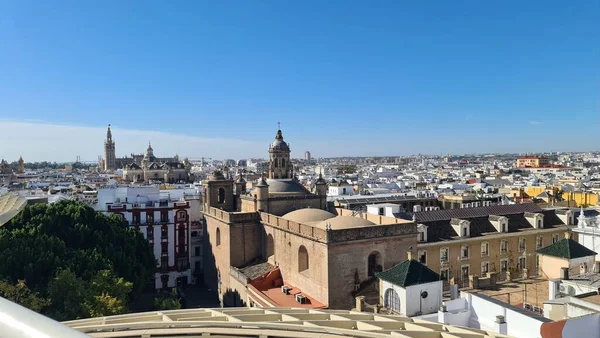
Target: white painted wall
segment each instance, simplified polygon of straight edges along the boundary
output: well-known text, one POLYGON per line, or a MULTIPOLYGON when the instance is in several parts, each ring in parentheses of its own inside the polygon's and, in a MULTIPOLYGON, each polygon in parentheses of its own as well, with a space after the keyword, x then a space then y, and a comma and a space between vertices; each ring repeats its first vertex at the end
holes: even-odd
POLYGON ((420 310, 424 314, 437 313, 438 310, 442 302, 442 281, 411 286, 404 288, 393 284, 386 281, 382 281, 382 290, 380 291, 380 295, 383 299, 386 290, 390 288, 394 289, 400 297, 400 314, 407 316, 416 316, 420 310), (421 291, 428 291, 428 297, 424 299, 420 298, 421 291))
POLYGON ((436 282, 416 285, 407 287, 405 290, 405 295, 406 311, 405 316, 415 316, 419 311, 423 314, 433 313, 437 312, 442 302, 442 281, 438 281, 436 282), (421 298, 421 292, 425 290, 428 294, 427 298, 421 298))
MULTIPOLYGON (((496 332, 497 325, 495 325, 496 316, 503 315, 507 324, 507 334, 514 337, 533 338, 541 337, 540 330, 543 320, 535 316, 529 316, 512 309, 509 305, 498 304, 478 295, 462 292, 460 298, 450 301, 444 303, 448 311, 446 316, 447 324, 467 327, 496 332)), ((422 318, 427 320, 430 318, 425 316, 422 318)))
POLYGON ((593 233, 584 232, 580 232, 575 229, 575 232, 578 232, 578 242, 583 245, 589 249, 594 251, 598 253, 595 257, 595 261, 600 261, 600 229, 598 229, 593 233))

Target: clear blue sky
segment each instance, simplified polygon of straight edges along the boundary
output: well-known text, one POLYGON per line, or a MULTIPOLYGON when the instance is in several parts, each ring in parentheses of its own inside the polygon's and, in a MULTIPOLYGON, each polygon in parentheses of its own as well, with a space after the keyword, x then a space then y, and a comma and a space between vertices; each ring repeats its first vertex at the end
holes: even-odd
POLYGON ((267 144, 274 135, 277 121, 281 121, 286 138, 300 147, 312 147, 313 153, 325 156, 341 155, 389 154, 489 151, 577 150, 597 149, 600 124, 600 1, 262 1, 14 1, 0 0, 0 119, 34 120, 99 127, 111 123, 122 128, 161 131, 211 138, 234 138, 267 144))

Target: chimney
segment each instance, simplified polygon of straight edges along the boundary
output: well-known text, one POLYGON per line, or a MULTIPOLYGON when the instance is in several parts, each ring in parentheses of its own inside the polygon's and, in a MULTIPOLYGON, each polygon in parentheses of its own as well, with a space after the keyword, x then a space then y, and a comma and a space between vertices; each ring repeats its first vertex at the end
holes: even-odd
POLYGON ((569 280, 569 268, 567 267, 562 267, 561 270, 560 278, 563 280, 569 280))

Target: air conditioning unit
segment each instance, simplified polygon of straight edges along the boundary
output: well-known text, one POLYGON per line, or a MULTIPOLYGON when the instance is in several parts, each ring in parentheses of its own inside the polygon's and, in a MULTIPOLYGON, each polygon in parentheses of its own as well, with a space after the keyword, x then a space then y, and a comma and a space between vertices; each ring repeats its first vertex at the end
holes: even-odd
POLYGON ((297 294, 296 297, 296 301, 301 304, 306 304, 308 299, 303 295, 301 294, 297 294))
POLYGON ((282 292, 287 295, 289 295, 291 290, 292 289, 288 286, 284 285, 281 288, 282 292))
POLYGON ((559 292, 563 294, 567 294, 567 292, 568 288, 563 284, 560 284, 559 287, 559 292))

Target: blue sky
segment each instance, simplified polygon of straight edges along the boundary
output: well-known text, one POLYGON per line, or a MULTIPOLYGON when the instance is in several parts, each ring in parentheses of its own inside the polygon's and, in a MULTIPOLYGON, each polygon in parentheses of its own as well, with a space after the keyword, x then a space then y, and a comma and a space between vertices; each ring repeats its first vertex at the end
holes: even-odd
POLYGON ((0 136, 4 145, 10 132, 25 135, 43 133, 34 142, 27 138, 0 152, 7 159, 23 153, 33 159, 72 159, 77 151, 82 157, 95 159, 102 151, 103 130, 109 122, 121 131, 116 153, 143 152, 148 138, 161 136, 153 142, 157 154, 179 152, 186 156, 229 157, 264 156, 279 120, 296 157, 309 149, 317 156, 368 155, 391 155, 501 151, 597 150, 600 115, 600 1, 295 1, 0 1, 0 136), (82 127, 71 135, 82 149, 63 149, 50 155, 39 143, 56 150, 66 124, 82 127), (178 150, 176 134, 196 141, 178 150), (215 139, 235 143, 223 150, 215 139))

